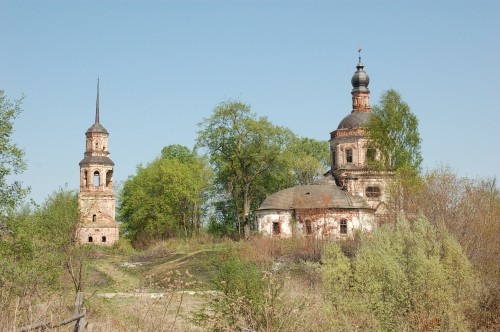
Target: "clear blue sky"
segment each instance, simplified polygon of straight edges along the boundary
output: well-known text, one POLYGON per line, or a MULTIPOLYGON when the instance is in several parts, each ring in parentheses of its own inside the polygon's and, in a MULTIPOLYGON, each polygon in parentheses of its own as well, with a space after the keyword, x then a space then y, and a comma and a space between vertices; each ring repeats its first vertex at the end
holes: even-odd
POLYGON ((230 98, 249 103, 258 115, 268 117, 274 124, 288 127, 300 136, 328 140, 329 134, 351 110, 350 80, 357 63, 357 49, 362 46, 365 69, 369 75, 372 105, 377 103, 383 90, 397 89, 419 119, 425 170, 448 163, 458 174, 471 177, 500 177, 500 1, 302 1, 242 0, 114 1, 110 0, 66 1, 10 1, 0 0, 0 86, 12 100, 25 94, 24 111, 15 124, 14 139, 25 151, 29 169, 19 177, 32 188, 31 198, 40 202, 60 187, 79 188, 79 162, 83 157, 86 131, 94 121, 97 76, 100 76, 100 98, 101 122, 110 133, 110 157, 115 163, 115 183, 134 174, 138 163, 146 163, 158 156, 163 146, 171 144, 194 145, 199 122, 208 117, 219 102, 230 98))

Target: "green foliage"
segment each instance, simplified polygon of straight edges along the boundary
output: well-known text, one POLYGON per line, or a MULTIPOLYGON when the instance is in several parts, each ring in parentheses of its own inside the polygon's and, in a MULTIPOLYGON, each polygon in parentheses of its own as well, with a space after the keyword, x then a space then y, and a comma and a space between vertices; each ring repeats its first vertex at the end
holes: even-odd
POLYGON ((226 101, 219 104, 214 110, 213 115, 198 125, 202 128, 198 133, 197 145, 206 149, 215 171, 215 184, 220 193, 229 193, 230 200, 226 198, 225 201, 234 205, 237 221, 236 228, 241 229, 242 221, 250 214, 252 202, 261 196, 273 191, 278 182, 283 179, 281 170, 285 164, 283 154, 287 143, 293 134, 287 129, 275 126, 264 117, 258 118, 250 111, 250 106, 238 101, 226 101))
POLYGON ((321 271, 324 286, 329 299, 330 299, 335 307, 341 309, 339 306, 344 303, 343 297, 350 288, 352 281, 352 268, 350 259, 343 254, 339 243, 332 243, 325 248, 322 259, 323 267, 321 271))
POLYGON ((178 145, 174 145, 163 148, 161 156, 146 166, 139 166, 136 175, 126 181, 120 198, 119 217, 125 228, 126 233, 134 241, 149 243, 153 240, 166 238, 179 235, 188 236, 199 230, 201 211, 205 193, 208 187, 210 176, 210 171, 206 161, 195 153, 190 151, 186 148, 178 145))
POLYGON ((402 168, 412 169, 419 173, 422 161, 421 150, 420 145, 421 141, 418 129, 418 118, 412 113, 408 104, 404 102, 399 94, 394 90, 388 90, 381 96, 380 105, 373 106, 371 116, 365 128, 368 132, 369 140, 367 147, 367 152, 368 163, 374 167, 393 171, 402 168))
POLYGON ((250 330, 255 331, 289 331, 294 330, 305 303, 304 299, 290 300, 285 300, 284 287, 284 276, 277 272, 264 272, 252 261, 245 258, 233 247, 223 253, 219 259, 214 264, 216 272, 211 287, 220 293, 211 298, 206 307, 196 314, 196 322, 206 330, 215 331, 250 330))
POLYGON ((335 244, 328 250, 323 268, 324 283, 336 308, 344 308, 352 318, 356 313, 367 318, 374 317, 377 323, 367 319, 372 328, 376 325, 378 330, 467 330, 466 314, 476 306, 475 296, 477 289, 476 285, 477 281, 470 263, 457 242, 443 229, 436 229, 425 218, 420 218, 411 224, 404 220, 400 220, 395 227, 383 226, 371 235, 362 237, 359 248, 350 268, 346 258, 335 244), (353 275, 350 282, 349 275, 353 275))
POLYGON ((52 194, 43 205, 38 207, 26 207, 7 218, 7 225, 9 232, 0 243, 0 288, 9 289, 14 294, 18 295, 41 288, 59 288, 59 277, 65 272, 64 265, 66 254, 72 247, 72 239, 79 214, 78 215, 77 199, 75 193, 62 191, 52 194))
MULTIPOLYGON (((22 99, 12 101, 8 99, 3 90, 0 89, 0 215, 5 215, 19 205, 30 190, 22 187, 21 182, 17 181, 8 184, 8 180, 11 175, 19 174, 26 169, 26 164, 23 158, 25 153, 15 144, 10 140, 13 133, 13 123, 22 111, 22 99)), ((0 231, 2 227, 2 220, 0 220, 0 231)))
POLYGON ((474 330, 497 330, 500 326, 500 278, 500 243, 497 238, 500 233, 500 192, 495 179, 472 179, 458 176, 448 167, 444 166, 437 169, 429 171, 423 176, 423 187, 417 198, 419 211, 436 224, 446 228, 461 245, 483 281, 480 299, 480 306, 477 311, 470 313, 474 330))
POLYGON ((258 117, 251 111, 250 106, 238 101, 225 101, 216 106, 211 117, 199 124, 201 129, 198 133, 197 145, 206 149, 215 172, 213 201, 218 214, 211 224, 211 229, 218 232, 232 230, 241 232, 243 224, 250 219, 251 211, 259 206, 262 201, 270 194, 282 189, 298 184, 310 183, 323 173, 328 161, 328 143, 305 138, 299 138, 288 129, 273 125, 266 117, 258 117))
POLYGON ((310 184, 315 180, 323 175, 329 167, 330 159, 330 155, 328 142, 324 141, 320 141, 308 138, 294 138, 287 148, 290 160, 291 169, 296 179, 296 185, 303 185, 310 184))
POLYGON ((242 296, 256 305, 262 304, 263 298, 263 282, 262 284, 263 272, 252 261, 245 260, 238 255, 237 251, 233 248, 221 254, 220 261, 215 262, 216 270, 216 274, 213 280, 213 286, 216 290, 220 291, 230 300, 242 296))

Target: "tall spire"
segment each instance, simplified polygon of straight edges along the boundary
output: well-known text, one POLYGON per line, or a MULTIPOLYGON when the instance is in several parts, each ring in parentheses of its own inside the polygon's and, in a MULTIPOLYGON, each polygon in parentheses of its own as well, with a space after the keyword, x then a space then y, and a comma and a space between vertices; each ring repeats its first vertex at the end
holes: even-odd
POLYGON ((96 106, 96 110, 95 123, 99 123, 99 79, 98 77, 97 86, 97 91, 96 106))

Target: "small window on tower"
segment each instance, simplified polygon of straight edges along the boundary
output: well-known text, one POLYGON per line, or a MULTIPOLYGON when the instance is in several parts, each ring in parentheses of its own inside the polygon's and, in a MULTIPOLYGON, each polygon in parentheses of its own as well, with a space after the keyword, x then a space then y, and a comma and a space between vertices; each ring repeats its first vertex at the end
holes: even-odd
POLYGON ((334 168, 336 165, 336 153, 333 149, 332 154, 332 162, 334 168))
POLYGON ((88 237, 88 242, 91 243, 93 242, 93 237, 91 236, 88 237))
POLYGON ((113 170, 110 170, 106 172, 106 187, 111 187, 112 183, 113 170))
POLYGON ((366 193, 366 197, 373 198, 375 198, 380 197, 381 193, 380 188, 376 186, 369 186, 371 187, 367 187, 365 191, 366 193))
POLYGON ((352 149, 346 149, 346 162, 348 163, 352 163, 353 161, 353 153, 352 149))
POLYGON ((102 236, 102 241, 103 243, 106 242, 106 236, 102 236))
POLYGON ((94 173, 94 177, 93 181, 94 187, 99 187, 100 185, 100 175, 98 171, 95 171, 94 173))
POLYGON ((99 146, 98 142, 95 142, 95 149, 98 149, 98 144, 99 146))
POLYGON ((92 218, 92 222, 96 222, 96 214, 93 214, 92 218))

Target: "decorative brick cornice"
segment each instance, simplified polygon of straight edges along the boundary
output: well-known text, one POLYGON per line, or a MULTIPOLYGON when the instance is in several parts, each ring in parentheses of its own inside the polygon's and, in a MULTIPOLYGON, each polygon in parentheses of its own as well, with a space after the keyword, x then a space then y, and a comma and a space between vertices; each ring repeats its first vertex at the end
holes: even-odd
POLYGON ((362 128, 355 128, 351 129, 339 129, 334 131, 330 133, 331 139, 333 139, 337 137, 359 136, 364 136, 366 135, 366 131, 362 128))

